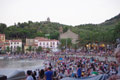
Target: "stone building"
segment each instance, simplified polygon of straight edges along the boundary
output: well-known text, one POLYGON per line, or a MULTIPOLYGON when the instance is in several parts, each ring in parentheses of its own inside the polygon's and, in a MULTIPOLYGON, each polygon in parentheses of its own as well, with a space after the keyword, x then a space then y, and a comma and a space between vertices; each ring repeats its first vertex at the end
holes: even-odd
POLYGON ((5 42, 5 34, 0 34, 0 40, 1 42, 5 42))
POLYGON ((73 44, 76 44, 76 40, 78 40, 78 34, 74 33, 69 29, 67 32, 60 34, 60 39, 65 39, 70 38, 71 39, 73 44))
POLYGON ((48 16, 47 21, 48 22, 50 22, 50 18, 48 16))
POLYGON ((26 44, 24 46, 24 50, 26 54, 28 48, 31 46, 32 49, 36 49, 37 48, 37 44, 35 44, 35 40, 33 39, 26 39, 26 44))

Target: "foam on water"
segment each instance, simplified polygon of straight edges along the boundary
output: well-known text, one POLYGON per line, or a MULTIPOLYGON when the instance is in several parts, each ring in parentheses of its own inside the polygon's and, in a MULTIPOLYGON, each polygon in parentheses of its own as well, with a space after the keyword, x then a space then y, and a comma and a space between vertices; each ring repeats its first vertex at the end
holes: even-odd
POLYGON ((25 73, 28 69, 29 70, 42 69, 43 67, 43 62, 45 61, 41 60, 0 60, 0 75, 6 75, 7 77, 11 77, 10 76, 15 74, 15 72, 21 71, 25 71, 25 73))

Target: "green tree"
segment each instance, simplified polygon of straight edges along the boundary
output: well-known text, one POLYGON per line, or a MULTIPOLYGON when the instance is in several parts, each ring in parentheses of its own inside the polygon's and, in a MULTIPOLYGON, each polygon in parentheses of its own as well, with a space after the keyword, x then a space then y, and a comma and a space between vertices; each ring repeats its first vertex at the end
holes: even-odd
POLYGON ((70 49, 72 45, 72 42, 70 38, 66 38, 68 39, 61 39, 60 42, 60 48, 63 50, 67 48, 69 48, 70 49))
POLYGON ((43 37, 44 35, 42 32, 38 32, 35 34, 37 38, 39 35, 39 37, 43 37))
POLYGON ((32 46, 29 46, 27 50, 30 52, 32 51, 32 46))
POLYGON ((6 24, 0 23, 0 33, 3 33, 6 28, 7 28, 6 24))
POLYGON ((66 32, 68 29, 68 27, 66 26, 64 27, 63 28, 63 32, 66 32))
POLYGON ((66 38, 66 48, 69 48, 69 51, 72 45, 72 41, 69 37, 67 40, 66 38))
POLYGON ((79 35, 77 42, 78 46, 80 47, 85 46, 88 42, 89 44, 89 41, 86 35, 84 34, 80 34, 82 35, 79 35))
POLYGON ((77 44, 73 44, 72 47, 75 51, 75 53, 78 48, 78 45, 77 44))
POLYGON ((50 38, 53 39, 57 39, 58 41, 59 36, 59 32, 55 31, 57 32, 51 33, 50 38))
POLYGON ((115 26, 114 33, 115 39, 120 38, 120 23, 119 23, 115 26))
POLYGON ((47 48, 46 51, 50 52, 51 49, 49 48, 47 48))
POLYGON ((7 46, 6 50, 9 54, 10 50, 10 48, 11 47, 7 46))
POLYGON ((17 53, 20 53, 22 51, 21 48, 22 47, 17 46, 17 53))
POLYGON ((66 43, 66 39, 61 39, 60 42, 60 46, 59 46, 62 51, 65 49, 66 43))
POLYGON ((42 51, 42 47, 40 45, 36 50, 37 52, 41 52, 42 51))

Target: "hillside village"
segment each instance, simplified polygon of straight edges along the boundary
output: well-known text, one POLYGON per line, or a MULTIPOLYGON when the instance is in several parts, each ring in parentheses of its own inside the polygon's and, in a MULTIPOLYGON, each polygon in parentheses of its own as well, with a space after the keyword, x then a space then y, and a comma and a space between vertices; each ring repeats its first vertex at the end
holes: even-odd
POLYGON ((41 51, 41 49, 54 49, 59 47, 60 48, 61 46, 61 50, 64 46, 64 48, 68 46, 69 48, 72 46, 77 48, 84 47, 97 42, 99 44, 103 44, 108 45, 106 44, 113 45, 113 43, 115 48, 116 39, 120 38, 119 24, 120 14, 100 24, 87 24, 75 26, 73 27, 74 26, 65 25, 49 21, 51 20, 48 17, 46 21, 36 22, 28 21, 28 23, 25 22, 23 23, 14 24, 14 25, 7 27, 5 24, 1 23, 0 24, 0 50, 4 52, 18 52, 23 51, 21 52, 41 51), (68 38, 72 39, 67 42, 66 42, 68 38), (63 39, 63 43, 59 43, 62 42, 63 39), (68 43, 70 44, 65 44, 68 43))
POLYGON ((0 34, 0 50, 5 50, 9 52, 11 51, 12 52, 20 51, 18 52, 22 51, 23 47, 24 46, 24 49, 25 52, 27 52, 27 49, 29 52, 28 48, 29 49, 30 46, 32 50, 31 51, 36 51, 36 49, 38 49, 40 47, 44 48, 42 49, 47 49, 48 48, 53 49, 58 48, 59 42, 58 40, 45 38, 43 37, 37 37, 33 39, 26 39, 26 41, 25 46, 24 44, 23 46, 23 43, 21 39, 7 40, 6 41, 5 34, 0 34))

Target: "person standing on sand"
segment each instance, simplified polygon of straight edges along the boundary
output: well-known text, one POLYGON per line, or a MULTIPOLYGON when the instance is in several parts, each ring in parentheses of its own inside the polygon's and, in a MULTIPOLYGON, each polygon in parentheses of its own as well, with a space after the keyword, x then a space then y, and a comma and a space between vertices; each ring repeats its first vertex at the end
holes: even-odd
POLYGON ((118 74, 116 75, 111 76, 108 80, 120 80, 120 47, 118 47, 115 51, 115 56, 119 66, 118 69, 118 74))
POLYGON ((81 76, 81 72, 82 74, 81 69, 80 65, 78 65, 78 66, 77 73, 77 77, 80 78, 81 76))
POLYGON ((32 71, 30 70, 27 71, 27 76, 26 80, 34 80, 32 76, 32 71))
POLYGON ((40 80, 43 80, 44 78, 44 69, 41 69, 39 73, 40 80))
POLYGON ((45 76, 46 80, 53 80, 53 71, 51 71, 51 67, 50 66, 46 72, 45 71, 45 76))

